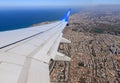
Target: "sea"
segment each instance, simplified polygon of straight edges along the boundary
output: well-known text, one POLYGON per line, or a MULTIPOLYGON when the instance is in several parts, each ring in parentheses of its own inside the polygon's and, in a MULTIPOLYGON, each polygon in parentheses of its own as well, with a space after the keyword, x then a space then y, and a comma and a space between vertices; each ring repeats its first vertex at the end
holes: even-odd
MULTIPOLYGON (((35 24, 47 21, 54 21, 59 20, 63 17, 66 12, 67 12, 68 8, 15 8, 11 9, 7 8, 9 9, 0 9, 0 31, 4 31, 13 30, 17 29, 26 28, 33 25, 34 24, 35 24)), ((77 8, 73 8, 71 14, 72 14, 76 13, 80 11, 81 10, 77 8)))

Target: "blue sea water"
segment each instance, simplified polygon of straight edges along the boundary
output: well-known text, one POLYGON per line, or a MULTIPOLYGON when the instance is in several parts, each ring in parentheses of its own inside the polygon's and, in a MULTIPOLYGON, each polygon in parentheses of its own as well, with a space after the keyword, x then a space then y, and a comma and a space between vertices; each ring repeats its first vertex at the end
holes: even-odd
MULTIPOLYGON (((37 8, 33 8, 31 9, 4 9, 0 10, 0 31, 4 31, 18 29, 28 27, 34 24, 46 21, 51 21, 58 20, 62 18, 66 12, 68 8, 39 8, 35 9, 37 8)), ((72 9, 72 14, 78 12, 77 8, 76 10, 75 8, 73 11, 72 9)))

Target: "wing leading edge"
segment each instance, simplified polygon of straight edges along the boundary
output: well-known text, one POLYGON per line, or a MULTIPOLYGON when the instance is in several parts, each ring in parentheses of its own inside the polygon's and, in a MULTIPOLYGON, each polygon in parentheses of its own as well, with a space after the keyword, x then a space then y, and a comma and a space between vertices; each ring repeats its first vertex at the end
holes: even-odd
POLYGON ((0 32, 0 36, 1 40, 0 45, 0 83, 50 83, 49 72, 49 62, 51 59, 58 60, 66 61, 70 61, 70 58, 61 53, 57 52, 58 47, 60 42, 65 43, 70 43, 70 41, 64 38, 62 38, 62 32, 68 21, 68 18, 70 14, 70 10, 68 10, 68 11, 63 19, 59 21, 49 24, 45 25, 32 27, 24 29, 14 30, 12 31, 0 32))

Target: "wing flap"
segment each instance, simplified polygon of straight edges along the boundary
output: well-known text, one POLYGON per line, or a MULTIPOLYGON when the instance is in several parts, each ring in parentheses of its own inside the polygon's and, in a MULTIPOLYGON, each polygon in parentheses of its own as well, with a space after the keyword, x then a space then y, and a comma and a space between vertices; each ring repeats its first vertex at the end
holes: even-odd
MULTIPOLYGON (((30 68, 29 73, 28 79, 27 83, 49 83, 50 82, 49 73, 49 65, 45 63, 32 59, 30 68)), ((21 83, 21 82, 20 81, 20 83, 21 83)))
POLYGON ((22 67, 18 65, 6 63, 5 64, 4 62, 0 64, 0 83, 17 83, 17 81, 19 77, 19 75, 21 71, 22 67))
POLYGON ((6 54, 1 57, 0 58, 0 62, 11 63, 11 64, 22 65, 20 66, 24 65, 24 62, 26 58, 27 57, 15 54, 12 53, 11 55, 9 52, 9 55, 6 54))

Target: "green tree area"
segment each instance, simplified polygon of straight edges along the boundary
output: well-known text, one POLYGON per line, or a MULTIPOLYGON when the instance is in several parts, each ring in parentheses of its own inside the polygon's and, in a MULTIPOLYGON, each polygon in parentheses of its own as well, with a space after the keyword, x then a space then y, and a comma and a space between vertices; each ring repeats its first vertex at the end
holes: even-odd
POLYGON ((112 25, 104 24, 100 24, 98 25, 90 30, 92 31, 90 32, 97 33, 108 33, 117 35, 120 34, 120 25, 112 25))

